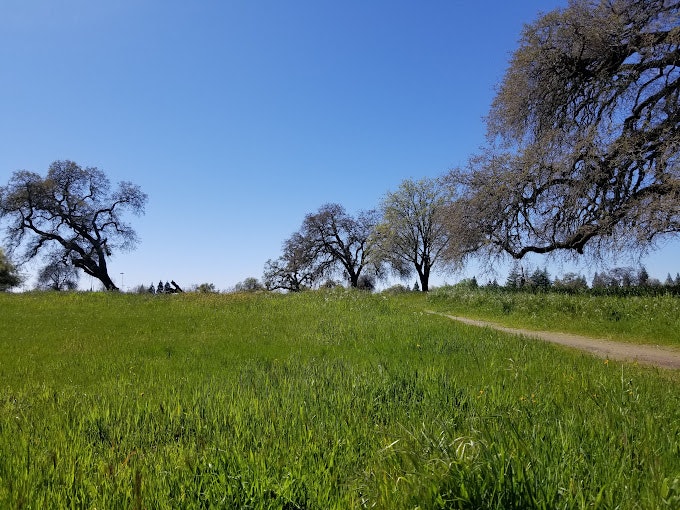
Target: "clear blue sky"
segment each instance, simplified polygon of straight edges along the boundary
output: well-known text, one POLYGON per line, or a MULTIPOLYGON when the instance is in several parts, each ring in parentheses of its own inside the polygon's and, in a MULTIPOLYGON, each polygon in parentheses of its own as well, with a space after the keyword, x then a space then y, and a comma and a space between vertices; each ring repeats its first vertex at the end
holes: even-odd
MULTIPOLYGON (((0 183, 5 184, 14 170, 25 169, 44 174, 53 160, 66 159, 103 169, 113 181, 131 180, 150 195, 145 217, 131 219, 142 241, 134 252, 116 255, 110 263, 111 276, 126 287, 173 279, 184 286, 210 281, 223 290, 250 276, 260 278, 266 259, 279 257, 281 243, 300 226, 304 216, 327 202, 339 202, 351 212, 376 207, 383 195, 405 179, 440 175, 464 162, 484 142, 484 117, 524 24, 532 22, 538 14, 566 4, 566 0, 479 1, 325 0, 124 0, 97 2, 90 0, 3 0, 0 6, 0 183)), ((678 242, 645 260, 652 277, 680 271, 678 242)))

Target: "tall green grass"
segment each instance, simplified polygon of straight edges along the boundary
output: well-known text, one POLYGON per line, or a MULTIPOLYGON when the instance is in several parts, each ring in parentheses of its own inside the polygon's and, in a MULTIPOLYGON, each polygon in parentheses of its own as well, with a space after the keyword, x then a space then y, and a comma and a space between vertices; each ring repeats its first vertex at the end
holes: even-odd
POLYGON ((676 346, 680 346, 680 297, 672 295, 638 296, 576 295, 550 293, 512 292, 488 289, 471 289, 458 286, 438 288, 427 296, 427 306, 438 311, 474 318, 492 320, 509 326, 568 332, 609 339, 676 346))
POLYGON ((677 508, 680 503, 680 379, 677 373, 612 363, 538 342, 460 325, 420 311, 426 303, 420 295, 395 298, 342 291, 295 294, 143 296, 101 293, 0 295, 0 507, 5 508, 566 508, 677 508))

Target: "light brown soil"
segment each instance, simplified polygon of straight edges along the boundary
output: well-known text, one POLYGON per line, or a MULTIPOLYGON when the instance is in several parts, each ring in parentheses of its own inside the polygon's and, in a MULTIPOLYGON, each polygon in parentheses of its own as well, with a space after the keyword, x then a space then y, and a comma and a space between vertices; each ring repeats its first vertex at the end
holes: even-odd
POLYGON ((589 352, 602 358, 636 362, 668 369, 680 369, 680 350, 669 347, 665 347, 654 345, 644 345, 618 342, 564 333, 511 328, 492 322, 477 320, 429 311, 428 313, 440 315, 467 324, 480 327, 486 327, 512 334, 536 338, 589 352))

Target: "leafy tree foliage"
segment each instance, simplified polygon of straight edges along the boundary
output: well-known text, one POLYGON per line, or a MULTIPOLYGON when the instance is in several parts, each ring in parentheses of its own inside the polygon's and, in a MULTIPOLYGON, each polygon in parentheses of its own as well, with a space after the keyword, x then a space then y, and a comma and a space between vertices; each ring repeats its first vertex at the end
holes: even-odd
POLYGON ((343 287, 341 283, 330 278, 328 278, 321 283, 320 288, 327 289, 334 289, 339 287, 343 287))
POLYGON ((211 294, 216 293, 218 292, 215 285, 212 283, 202 283, 196 287, 196 291, 200 293, 206 293, 211 294))
POLYGON ((642 251, 652 247, 657 239, 680 232, 680 178, 678 165, 680 150, 680 2, 669 0, 571 0, 566 8, 552 11, 526 27, 494 101, 488 120, 490 142, 485 152, 471 159, 469 173, 456 176, 467 193, 459 209, 465 213, 458 220, 476 234, 473 245, 521 258, 528 253, 579 253, 602 254, 622 247, 642 251))
POLYGON ((512 289, 518 289, 523 287, 525 283, 524 269, 520 265, 519 263, 515 262, 512 267, 510 271, 506 280, 505 287, 512 289))
POLYGON ((600 289, 608 287, 609 282, 604 274, 596 271, 593 276, 591 287, 594 289, 600 289))
POLYGON ((428 292, 430 273, 443 256, 448 245, 451 234, 444 222, 444 211, 449 199, 448 188, 438 179, 425 178, 417 182, 409 179, 402 182, 397 191, 388 193, 383 200, 381 205, 382 221, 376 229, 374 237, 379 248, 378 255, 381 260, 385 260, 399 277, 408 278, 416 271, 423 292, 428 292))
POLYGON ((631 267, 618 267, 610 270, 609 275, 616 286, 619 286, 623 288, 627 288, 634 285, 635 279, 635 270, 631 267))
POLYGON ((152 284, 151 287, 148 287, 144 284, 136 284, 138 285, 130 286, 130 293, 139 295, 154 294, 155 294, 155 289, 152 284))
POLYGON ((307 288, 311 288, 323 275, 326 268, 323 262, 319 263, 317 259, 315 250, 307 244, 307 241, 298 231, 283 243, 283 254, 276 260, 268 260, 265 265, 263 279, 265 287, 269 290, 283 289, 292 292, 298 292, 307 288))
POLYGON ((408 293, 411 291, 407 287, 402 284, 396 284, 382 291, 383 294, 391 294, 395 295, 408 293))
POLYGON ((455 287, 467 289, 472 290, 478 289, 479 285, 477 280, 475 276, 472 276, 474 277, 464 279, 455 284, 455 287))
POLYGON ((253 277, 248 277, 241 282, 237 283, 234 288, 234 292, 256 292, 264 289, 263 285, 260 282, 257 278, 253 277))
POLYGON ((373 210, 360 212, 356 218, 349 215, 340 204, 326 204, 315 213, 306 215, 298 238, 307 252, 306 257, 316 261, 317 268, 324 273, 334 270, 341 270, 347 278, 351 287, 357 287, 359 283, 359 278, 365 270, 372 269, 374 273, 378 273, 378 266, 371 258, 373 246, 371 242, 371 236, 377 223, 377 213, 373 210))
POLYGON ((633 287, 647 287, 652 282, 644 266, 637 270, 632 267, 616 267, 608 270, 595 273, 593 278, 592 287, 595 289, 627 289, 633 287))
POLYGON ((39 289, 60 291, 65 290, 73 290, 77 288, 79 276, 75 267, 71 265, 63 258, 59 252, 54 252, 47 259, 47 263, 42 267, 37 276, 37 285, 39 289))
POLYGON ((584 276, 572 272, 568 272, 560 278, 555 279, 553 285, 555 289, 573 292, 581 292, 588 289, 588 285, 584 276))
POLYGON ((31 259, 45 251, 58 251, 63 260, 102 282, 107 291, 118 289, 108 274, 107 260, 115 249, 131 249, 137 242, 136 232, 122 219, 122 213, 128 211, 137 214, 142 214, 148 197, 139 187, 128 182, 121 182, 116 189, 112 190, 108 179, 102 170, 92 167, 83 168, 71 161, 55 161, 50 166, 45 178, 33 172, 19 171, 13 174, 7 186, 0 188, 0 217, 8 220, 7 238, 12 249, 25 246, 24 259, 31 259))
POLYGON ((21 283, 22 279, 17 270, 17 269, 9 260, 2 249, 0 247, 0 292, 4 291, 17 286, 21 283))
POLYGON ((549 274, 546 268, 542 269, 537 269, 533 271, 529 278, 528 283, 531 288, 538 290, 547 290, 552 286, 552 282, 549 274))
POLYGON ((375 290, 376 286, 376 280, 374 276, 370 275, 362 274, 359 278, 357 284, 357 288, 361 290, 370 291, 368 292, 375 290))

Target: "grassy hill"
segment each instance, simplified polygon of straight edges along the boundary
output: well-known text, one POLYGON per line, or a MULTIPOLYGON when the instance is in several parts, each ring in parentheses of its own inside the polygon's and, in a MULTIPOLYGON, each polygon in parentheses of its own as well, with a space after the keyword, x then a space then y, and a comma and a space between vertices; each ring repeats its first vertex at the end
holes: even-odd
POLYGON ((145 296, 102 293, 0 295, 0 508, 416 508, 678 508, 680 500, 680 377, 677 373, 609 362, 540 342, 464 326, 422 312, 427 307, 454 308, 454 297, 386 296, 336 290, 283 296, 274 294, 145 296))
POLYGON ((638 343, 646 343, 680 347, 680 299, 677 295, 661 294, 644 296, 628 295, 567 294, 555 292, 519 292, 500 289, 470 289, 463 286, 452 286, 438 289, 429 294, 427 302, 432 309, 479 319, 486 319, 516 327, 574 333, 593 337, 638 343))

